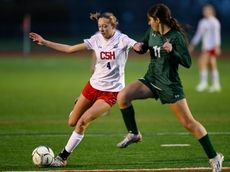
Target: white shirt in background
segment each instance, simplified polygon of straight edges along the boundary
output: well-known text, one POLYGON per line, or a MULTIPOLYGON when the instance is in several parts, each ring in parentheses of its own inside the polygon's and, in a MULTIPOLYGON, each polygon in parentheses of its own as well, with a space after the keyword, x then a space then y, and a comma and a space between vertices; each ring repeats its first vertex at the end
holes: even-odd
POLYGON ((220 45, 221 38, 220 37, 220 23, 216 17, 212 16, 210 17, 204 18, 200 20, 198 24, 198 28, 192 40, 192 43, 195 47, 202 39, 202 49, 205 50, 210 50, 215 48, 220 45))

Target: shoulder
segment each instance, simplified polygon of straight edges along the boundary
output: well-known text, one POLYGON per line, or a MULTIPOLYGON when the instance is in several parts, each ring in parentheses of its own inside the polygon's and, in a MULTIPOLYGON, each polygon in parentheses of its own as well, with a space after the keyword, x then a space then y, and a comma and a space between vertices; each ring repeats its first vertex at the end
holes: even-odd
POLYGON ((99 42, 102 38, 102 36, 100 32, 97 32, 89 38, 85 39, 86 40, 93 42, 91 41, 95 42, 93 41, 98 41, 99 39, 99 42))
POLYGON ((171 36, 169 37, 184 37, 183 33, 181 31, 173 29, 174 30, 171 30, 169 35, 171 36))
POLYGON ((154 33, 158 33, 151 28, 150 26, 146 31, 145 33, 148 34, 148 35, 154 33))
POLYGON ((152 34, 159 35, 157 33, 159 32, 155 32, 150 26, 145 32, 145 38, 149 37, 150 35, 154 35, 152 34))
POLYGON ((179 43, 185 43, 186 41, 186 36, 180 31, 176 30, 172 30, 169 37, 171 37, 169 39, 173 41, 174 39, 175 43, 181 42, 179 43))
POLYGON ((122 31, 116 30, 116 34, 115 32, 116 36, 116 37, 121 38, 128 38, 130 37, 126 34, 121 32, 122 31))
POLYGON ((211 19, 213 23, 217 24, 215 25, 220 25, 220 21, 215 17, 212 17, 211 19))
POLYGON ((117 38, 118 37, 120 38, 123 37, 128 37, 128 35, 121 32, 122 31, 116 30, 115 34, 117 38))
POLYGON ((209 22, 207 18, 203 18, 198 22, 199 26, 204 26, 209 22))
POLYGON ((127 40, 132 39, 126 34, 125 34, 118 30, 116 30, 115 34, 115 38, 118 40, 127 40))
POLYGON ((93 35, 92 34, 91 38, 100 38, 102 36, 100 32, 99 31, 97 32, 93 35))

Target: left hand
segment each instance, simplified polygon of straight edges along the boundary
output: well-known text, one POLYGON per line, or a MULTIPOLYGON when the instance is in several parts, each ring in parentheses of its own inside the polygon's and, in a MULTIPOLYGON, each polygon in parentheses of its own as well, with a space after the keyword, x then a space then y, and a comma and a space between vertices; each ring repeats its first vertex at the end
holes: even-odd
POLYGON ((169 41, 168 39, 163 45, 164 46, 162 46, 164 50, 168 53, 170 53, 171 52, 173 47, 172 46, 172 45, 169 41))

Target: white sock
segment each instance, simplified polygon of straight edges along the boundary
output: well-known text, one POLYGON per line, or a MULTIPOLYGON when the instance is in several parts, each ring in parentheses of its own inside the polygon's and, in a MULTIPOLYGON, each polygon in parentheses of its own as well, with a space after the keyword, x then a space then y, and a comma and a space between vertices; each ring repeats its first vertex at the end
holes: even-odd
POLYGON ((203 83, 201 84, 206 84, 208 79, 208 71, 207 70, 203 70, 201 71, 200 72, 200 84, 203 83))
POLYGON ((73 132, 68 141, 65 147, 65 150, 70 153, 74 150, 81 141, 83 139, 84 135, 81 135, 77 133, 74 131, 73 132))
POLYGON ((219 78, 219 74, 217 70, 216 69, 212 71, 212 82, 213 86, 220 86, 219 78))

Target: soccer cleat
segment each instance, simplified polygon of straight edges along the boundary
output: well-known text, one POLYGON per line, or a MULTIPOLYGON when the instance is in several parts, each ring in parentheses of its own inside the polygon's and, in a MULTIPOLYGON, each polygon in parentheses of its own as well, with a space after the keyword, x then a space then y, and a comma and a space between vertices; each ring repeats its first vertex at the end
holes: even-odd
POLYGON ((209 93, 220 92, 221 90, 221 89, 220 85, 213 85, 209 88, 208 92, 209 90, 209 93))
POLYGON ((211 166, 213 172, 221 172, 222 168, 222 164, 224 160, 224 156, 220 153, 217 153, 217 156, 212 159, 209 160, 209 162, 211 166))
POLYGON ((136 143, 142 141, 142 136, 140 132, 138 134, 128 133, 125 137, 121 142, 117 144, 117 147, 121 148, 125 148, 129 145, 133 143, 136 143))
POLYGON ((203 83, 198 84, 196 88, 196 91, 201 92, 205 91, 208 87, 208 84, 205 82, 201 82, 203 83))
POLYGON ((50 165, 50 166, 57 167, 63 167, 67 165, 67 161, 62 159, 60 156, 56 156, 58 157, 55 157, 53 161, 50 165))

